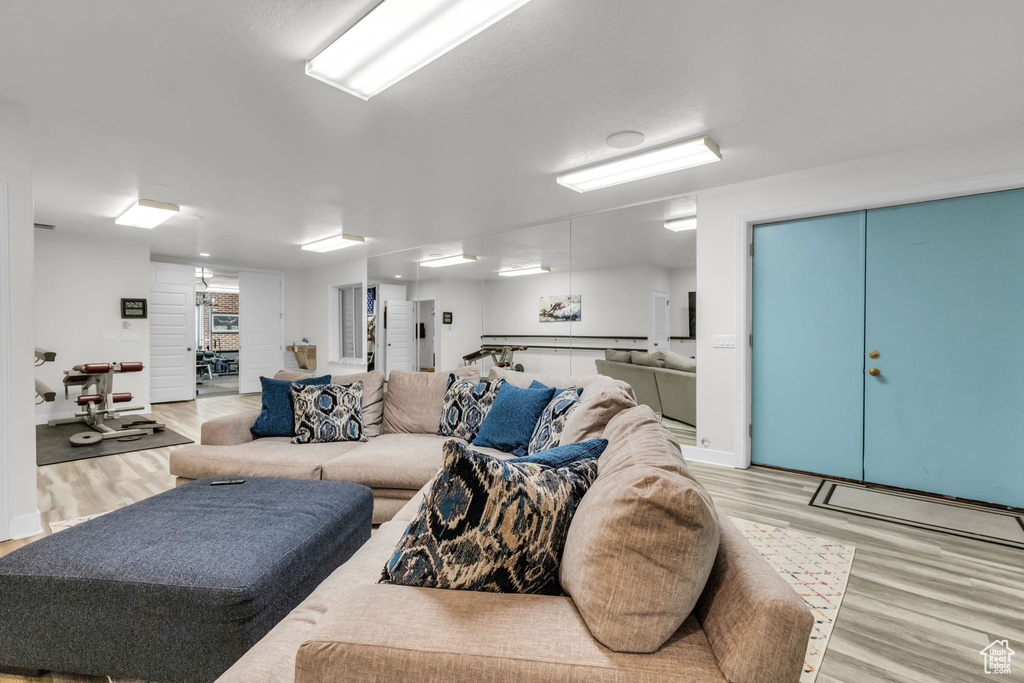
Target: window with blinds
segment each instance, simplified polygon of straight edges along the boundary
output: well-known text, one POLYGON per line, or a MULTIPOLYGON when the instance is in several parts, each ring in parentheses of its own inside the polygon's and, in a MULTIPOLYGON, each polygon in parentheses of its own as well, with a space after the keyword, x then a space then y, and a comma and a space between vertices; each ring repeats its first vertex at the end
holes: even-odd
POLYGON ((362 324, 364 307, 363 286, 358 284, 338 288, 339 314, 339 351, 342 358, 362 359, 363 355, 363 341, 362 324))

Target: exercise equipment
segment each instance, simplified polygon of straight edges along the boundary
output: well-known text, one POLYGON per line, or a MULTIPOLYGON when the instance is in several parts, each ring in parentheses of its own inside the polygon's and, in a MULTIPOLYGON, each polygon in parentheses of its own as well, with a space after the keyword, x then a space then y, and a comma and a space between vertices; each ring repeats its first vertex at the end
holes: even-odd
POLYGON ((70 438, 72 445, 79 446, 92 445, 106 439, 118 439, 148 435, 164 429, 164 425, 148 419, 142 419, 123 425, 118 430, 103 424, 108 419, 119 419, 121 412, 144 410, 141 406, 121 405, 130 403, 134 396, 128 392, 114 393, 113 380, 116 374, 141 372, 144 368, 142 362, 88 363, 74 366, 71 370, 65 370, 63 381, 66 399, 70 399, 69 387, 80 387, 81 394, 76 398, 77 405, 82 408, 73 418, 56 419, 48 421, 49 426, 82 422, 94 430, 77 433, 70 438))
MULTIPOLYGON (((40 380, 36 379, 35 384, 36 395, 39 399, 35 405, 55 401, 56 393, 40 380)), ((36 368, 48 362, 53 362, 56 358, 56 352, 40 348, 35 346, 34 352, 36 368)))
POLYGON ((487 357, 491 357, 495 366, 505 368, 510 368, 521 373, 525 370, 523 364, 514 364, 514 353, 517 351, 523 351, 528 350, 528 346, 514 345, 495 346, 485 345, 478 350, 464 356, 463 357, 464 362, 468 363, 475 362, 487 357))

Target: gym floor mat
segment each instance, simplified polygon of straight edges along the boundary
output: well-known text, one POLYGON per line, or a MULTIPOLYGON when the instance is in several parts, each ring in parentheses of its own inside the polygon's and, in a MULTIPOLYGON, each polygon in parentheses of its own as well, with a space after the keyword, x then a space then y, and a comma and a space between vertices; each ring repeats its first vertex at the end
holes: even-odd
MULTIPOLYGON (((93 445, 83 446, 72 446, 69 440, 72 435, 85 431, 92 431, 84 422, 52 426, 37 425, 36 432, 37 465, 41 466, 162 447, 194 443, 191 439, 169 429, 138 437, 128 437, 123 441, 112 438, 93 445)), ((153 418, 149 415, 133 415, 125 416, 117 420, 109 420, 105 423, 116 430, 122 423, 132 422, 142 418, 153 418)))

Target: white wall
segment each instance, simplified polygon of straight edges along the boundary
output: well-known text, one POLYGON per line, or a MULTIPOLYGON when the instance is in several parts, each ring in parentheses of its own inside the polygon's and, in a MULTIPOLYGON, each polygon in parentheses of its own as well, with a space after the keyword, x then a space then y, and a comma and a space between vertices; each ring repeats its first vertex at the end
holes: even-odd
MULTIPOLYGON (((304 274, 300 271, 285 271, 283 275, 284 291, 283 303, 284 321, 284 346, 301 344, 304 336, 304 274)), ((298 371, 299 367, 293 353, 286 350, 283 353, 283 369, 298 371)), ((318 364, 323 362, 319 354, 326 351, 318 346, 318 364)))
MULTIPOLYGON (((35 461, 33 335, 34 307, 32 290, 34 259, 31 129, 28 109, 0 102, 0 179, 8 183, 8 226, 7 259, 0 266, 11 293, 8 312, 9 384, 0 390, 6 392, 8 434, 0 434, 0 438, 6 439, 7 460, 0 452, 0 485, 6 488, 7 509, 0 509, 0 540, 10 537, 18 538, 32 535, 41 531, 36 495, 36 466, 35 461)), ((5 497, 0 494, 0 506, 5 497)))
MULTIPOLYGON (((671 335, 684 335, 684 323, 677 319, 680 300, 685 314, 686 294, 678 296, 674 293, 677 285, 692 292, 695 273, 693 268, 671 270, 657 267, 632 266, 488 280, 483 283, 484 300, 483 319, 485 334, 516 335, 557 335, 562 339, 537 339, 509 337, 505 339, 484 338, 484 343, 519 343, 536 347, 516 355, 516 361, 526 366, 527 371, 542 374, 592 374, 596 372, 595 360, 604 357, 603 348, 623 348, 646 349, 650 331, 651 289, 669 291, 672 301, 670 323, 671 335), (581 320, 577 322, 539 322, 539 304, 541 296, 581 294, 581 320), (613 336, 599 339, 575 338, 571 343, 573 347, 600 347, 595 350, 575 348, 571 351, 535 348, 539 346, 570 345, 569 335, 576 337, 613 336), (614 335, 644 338, 639 340, 615 339, 614 335)), ((688 349, 676 341, 672 347, 681 353, 688 349)))
POLYGON ((436 370, 440 372, 454 369, 463 365, 462 356, 480 348, 480 339, 483 332, 483 310, 482 285, 481 281, 449 277, 439 277, 420 281, 410 288, 409 299, 414 300, 434 299, 435 303, 435 352, 437 359, 436 370), (443 312, 453 313, 453 323, 449 325, 443 324, 443 312))
POLYGON ((54 232, 37 230, 35 236, 35 345, 57 352, 57 361, 36 368, 35 375, 57 393, 57 401, 36 406, 36 422, 43 423, 49 419, 71 416, 79 409, 73 400, 81 393, 77 387, 70 390, 70 400, 65 400, 62 385, 63 371, 77 364, 134 361, 144 362, 144 372, 114 375, 114 389, 118 392, 131 392, 135 397, 131 405, 146 407, 149 403, 149 320, 131 320, 132 329, 123 329, 120 308, 120 298, 148 298, 150 286, 150 250, 145 241, 131 241, 128 234, 124 240, 103 240, 59 232, 54 232), (104 341, 105 334, 116 341, 104 341))
MULTIPOLYGON (((982 137, 970 135, 934 146, 901 151, 887 155, 771 177, 701 192, 697 250, 698 334, 698 443, 707 438, 708 448, 721 454, 716 460, 732 464, 740 464, 728 457, 735 451, 738 428, 738 373, 736 351, 732 349, 712 349, 712 335, 736 333, 738 317, 738 274, 737 215, 748 212, 846 199, 871 193, 1022 169, 1024 165, 1024 132, 1013 130, 997 136, 982 137)), ((687 457, 700 457, 692 452, 687 457)))
MULTIPOLYGON (((361 283, 365 286, 367 278, 367 259, 357 259, 350 261, 309 270, 286 273, 285 286, 285 341, 289 344, 304 337, 317 346, 318 365, 316 374, 352 374, 365 371, 366 363, 337 363, 339 355, 337 344, 338 307, 336 294, 332 296, 332 289, 339 285, 361 283)), ((293 359, 287 367, 296 367, 293 359)), ((363 332, 365 338, 365 320, 363 332)))

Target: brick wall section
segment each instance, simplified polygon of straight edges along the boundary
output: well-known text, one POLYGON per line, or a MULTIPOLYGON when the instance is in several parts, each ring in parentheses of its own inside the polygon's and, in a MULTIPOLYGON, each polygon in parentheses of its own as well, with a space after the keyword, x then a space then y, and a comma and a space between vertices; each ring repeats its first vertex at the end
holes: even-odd
MULTIPOLYGON (((211 293, 215 301, 213 313, 239 313, 239 294, 211 293)), ((212 350, 217 351, 239 351, 239 334, 214 334, 212 339, 213 343, 212 350)), ((205 339, 209 320, 204 316, 202 323, 203 327, 203 338, 205 339)))

